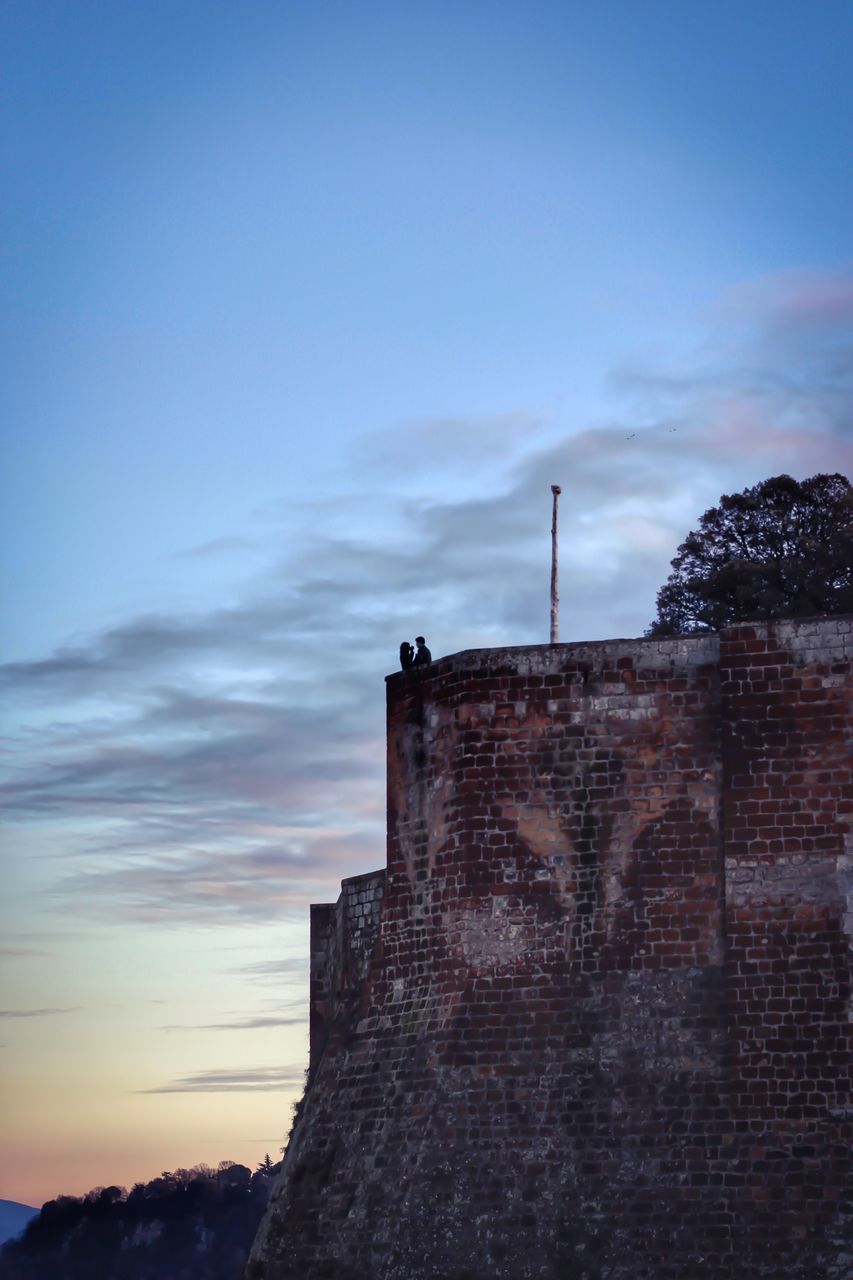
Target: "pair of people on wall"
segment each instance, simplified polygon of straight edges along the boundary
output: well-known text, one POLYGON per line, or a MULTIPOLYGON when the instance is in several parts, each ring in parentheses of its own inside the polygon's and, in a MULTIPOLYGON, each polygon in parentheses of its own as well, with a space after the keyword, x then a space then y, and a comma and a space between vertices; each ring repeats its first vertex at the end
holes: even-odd
POLYGON ((407 670, 412 667, 425 666, 431 662, 431 653, 422 635, 415 638, 416 649, 407 641, 402 642, 400 646, 400 662, 402 670, 407 670))

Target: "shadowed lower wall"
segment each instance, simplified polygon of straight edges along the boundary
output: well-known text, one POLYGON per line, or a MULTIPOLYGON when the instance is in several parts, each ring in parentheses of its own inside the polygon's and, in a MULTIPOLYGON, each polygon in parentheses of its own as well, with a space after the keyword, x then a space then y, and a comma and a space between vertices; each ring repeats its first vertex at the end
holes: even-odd
POLYGON ((312 1044, 310 1076, 280 1178, 247 1268, 252 1280, 487 1280, 643 1280, 840 1280, 853 1274, 846 1144, 850 1136, 849 918, 844 891, 851 876, 849 739, 851 620, 835 619, 737 628, 718 636, 466 652, 388 680, 388 870, 345 882, 338 905, 312 908, 312 1044))

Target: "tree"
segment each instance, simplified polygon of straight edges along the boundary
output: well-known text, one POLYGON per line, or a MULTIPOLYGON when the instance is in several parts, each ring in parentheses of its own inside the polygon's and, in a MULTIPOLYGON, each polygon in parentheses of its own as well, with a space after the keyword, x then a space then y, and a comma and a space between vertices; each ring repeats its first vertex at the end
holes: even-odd
POLYGON ((225 1160, 215 1170, 206 1164, 169 1171, 148 1183, 136 1183, 128 1197, 119 1186, 96 1187, 84 1197, 61 1197, 44 1205, 40 1213, 29 1222, 23 1235, 0 1245, 0 1272, 5 1280, 42 1280, 47 1276, 70 1280, 97 1280, 106 1275, 112 1280, 234 1280, 240 1273, 271 1191, 271 1177, 265 1173, 251 1174, 248 1167, 225 1160))
POLYGON ((646 633, 652 637, 712 631, 739 620, 780 618, 853 612, 853 489, 846 476, 819 474, 800 483, 787 475, 774 476, 738 494, 726 495, 700 518, 699 529, 689 534, 672 562, 673 571, 657 595, 657 616, 646 633))

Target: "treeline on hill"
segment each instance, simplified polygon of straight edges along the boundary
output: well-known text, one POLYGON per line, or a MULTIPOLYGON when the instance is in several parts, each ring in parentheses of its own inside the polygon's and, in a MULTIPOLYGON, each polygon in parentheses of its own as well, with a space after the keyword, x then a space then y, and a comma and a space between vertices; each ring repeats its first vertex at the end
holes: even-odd
POLYGON ((82 1197, 62 1196, 45 1204, 20 1238, 7 1243, 0 1253, 0 1275, 6 1280, 151 1280, 238 1280, 270 1193, 274 1177, 281 1166, 267 1155, 254 1173, 243 1165, 223 1160, 215 1170, 203 1164, 166 1173, 147 1183, 136 1183, 130 1192, 118 1186, 97 1187, 82 1197))

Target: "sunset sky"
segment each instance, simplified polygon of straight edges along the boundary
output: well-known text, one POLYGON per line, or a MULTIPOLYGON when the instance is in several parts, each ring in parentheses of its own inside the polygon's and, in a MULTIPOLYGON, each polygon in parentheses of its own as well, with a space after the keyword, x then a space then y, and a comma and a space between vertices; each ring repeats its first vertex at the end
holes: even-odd
POLYGON ((193 1163, 278 1158, 306 1065, 308 903, 335 899, 340 879, 384 864, 384 676, 396 666, 399 640, 424 632, 436 656, 466 648, 547 641, 550 483, 561 483, 562 639, 641 635, 679 542, 718 496, 779 473, 853 472, 850 405, 853 376, 853 168, 849 165, 852 8, 834 0, 556 0, 309 3, 305 0, 5 0, 0 17, 3 140, 2 291, 3 800, 0 1197, 32 1203, 193 1163))

